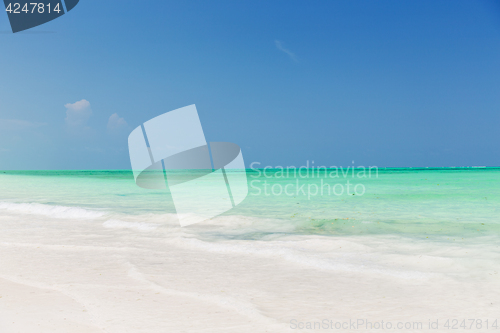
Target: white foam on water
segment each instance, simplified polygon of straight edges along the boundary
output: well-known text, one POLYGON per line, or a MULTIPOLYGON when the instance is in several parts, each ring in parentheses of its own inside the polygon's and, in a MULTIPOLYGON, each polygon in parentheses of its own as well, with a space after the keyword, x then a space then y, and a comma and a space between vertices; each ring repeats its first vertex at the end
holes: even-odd
POLYGON ((105 212, 94 211, 78 207, 72 207, 55 205, 51 205, 35 203, 16 203, 0 202, 0 210, 5 210, 11 212, 22 214, 40 215, 60 219, 92 219, 99 218, 105 215, 105 212))
MULTIPOLYGON (((436 275, 434 273, 409 270, 399 270, 366 261, 348 262, 342 259, 328 256, 329 250, 316 251, 319 249, 308 248, 301 246, 300 241, 274 241, 270 242, 260 241, 240 241, 228 243, 205 242, 194 238, 186 238, 181 237, 171 240, 175 244, 184 247, 201 249, 208 252, 263 256, 282 259, 288 262, 320 270, 355 272, 357 273, 380 274, 405 279, 427 279, 436 275)), ((344 242, 340 245, 346 245, 351 242, 344 242)), ((357 255, 347 256, 353 259, 357 255)), ((320 239, 316 239, 312 242, 316 243, 320 239)), ((355 249, 359 245, 353 244, 355 249)))
POLYGON ((158 228, 158 226, 154 224, 141 222, 130 222, 119 220, 112 219, 103 223, 103 227, 108 228, 115 228, 124 229, 122 228, 131 229, 135 229, 141 231, 150 231, 154 230, 158 228))

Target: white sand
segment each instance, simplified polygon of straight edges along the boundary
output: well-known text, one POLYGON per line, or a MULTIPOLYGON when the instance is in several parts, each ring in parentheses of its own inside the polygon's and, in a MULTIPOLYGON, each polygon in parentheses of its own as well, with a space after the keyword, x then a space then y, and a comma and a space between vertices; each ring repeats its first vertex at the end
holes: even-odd
MULTIPOLYGON (((270 241, 201 241, 185 230, 145 225, 137 221, 121 222, 101 220, 55 219, 47 216, 23 215, 2 211, 0 217, 0 332, 43 333, 66 332, 260 332, 367 331, 363 324, 356 330, 316 329, 293 329, 293 323, 321 321, 346 322, 359 319, 373 322, 422 322, 424 330, 428 330, 428 322, 439 320, 440 329, 432 332, 451 331, 443 327, 447 319, 500 319, 500 277, 498 269, 499 248, 483 251, 480 242, 449 245, 384 237, 299 237, 270 241)), ((393 329, 392 331, 416 332, 420 329, 393 329)))

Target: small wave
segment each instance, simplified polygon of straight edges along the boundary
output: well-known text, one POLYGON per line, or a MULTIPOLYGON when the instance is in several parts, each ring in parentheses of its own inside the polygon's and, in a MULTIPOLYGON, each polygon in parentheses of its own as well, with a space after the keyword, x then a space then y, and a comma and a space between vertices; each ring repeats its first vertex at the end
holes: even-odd
POLYGON ((118 220, 109 220, 105 222, 104 221, 103 226, 106 228, 121 228, 136 229, 142 231, 149 231, 157 229, 157 226, 153 224, 149 223, 139 222, 129 222, 118 220))
POLYGON ((102 212, 88 210, 83 208, 62 206, 33 203, 12 203, 0 202, 0 210, 5 210, 18 213, 25 214, 41 215, 53 218, 68 219, 92 219, 101 217, 106 214, 102 212))
POLYGON ((291 248, 284 246, 285 242, 267 243, 259 241, 249 242, 243 242, 234 244, 207 242, 191 238, 177 238, 172 240, 172 244, 177 244, 183 247, 199 248, 209 252, 220 253, 249 254, 269 257, 280 258, 296 264, 322 270, 326 270, 367 273, 375 273, 405 279, 424 279, 432 277, 434 273, 406 270, 398 270, 385 267, 380 265, 363 262, 353 263, 348 263, 342 262, 337 258, 322 258, 321 255, 305 252, 300 249, 295 242, 290 243, 291 248))

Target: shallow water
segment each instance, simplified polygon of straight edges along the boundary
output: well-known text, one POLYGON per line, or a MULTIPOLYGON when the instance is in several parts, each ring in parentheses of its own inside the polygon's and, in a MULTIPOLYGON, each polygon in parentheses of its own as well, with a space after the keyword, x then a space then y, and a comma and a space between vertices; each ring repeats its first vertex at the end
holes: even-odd
MULTIPOLYGON (((209 229, 220 236, 259 239, 266 236, 299 234, 304 235, 394 235, 417 238, 466 240, 477 236, 500 236, 500 168, 402 169, 379 169, 364 177, 357 175, 358 171, 336 177, 332 170, 311 171, 303 172, 301 176, 290 171, 288 176, 278 170, 248 170, 249 194, 241 204, 221 216, 234 216, 234 221, 221 226, 213 225, 209 229)), ((19 171, 0 173, 0 211, 36 214, 58 217, 90 218, 94 216, 109 219, 148 223, 150 219, 161 224, 163 214, 165 225, 175 227, 175 209, 168 190, 149 190, 140 188, 134 184, 132 173, 128 171, 19 171), (65 213, 53 206, 69 207, 65 213)), ((205 232, 209 223, 193 226, 188 230, 205 232)))
MULTIPOLYGON (((36 224, 37 218, 63 220, 66 228, 71 231, 72 223, 86 222, 107 229, 133 231, 128 237, 152 237, 184 243, 188 246, 197 246, 207 251, 231 251, 261 254, 288 253, 283 257, 295 262, 306 262, 305 258, 311 259, 314 267, 331 268, 342 267, 354 270, 360 265, 366 269, 371 265, 379 270, 395 271, 384 258, 392 254, 407 257, 455 249, 454 259, 467 262, 465 252, 481 251, 485 261, 496 271, 500 230, 500 168, 451 169, 381 169, 374 171, 370 177, 357 177, 357 171, 334 177, 332 170, 308 171, 287 175, 279 170, 248 170, 249 195, 240 205, 213 219, 183 228, 179 226, 170 194, 167 190, 149 190, 136 187, 131 171, 23 171, 0 173, 0 214, 28 220, 36 224), (333 260, 328 250, 332 241, 353 241, 372 245, 361 263, 355 258, 333 260), (327 193, 328 186, 332 189, 337 184, 336 192, 327 193), (348 180, 352 186, 348 194, 346 184, 348 180), (340 185, 344 186, 344 193, 340 194, 340 185), (358 189, 357 195, 353 188, 359 183, 358 189), (471 251, 459 251, 467 247, 471 251), (311 245, 305 249, 304 242, 311 245)), ((397 270, 402 274, 432 273, 434 268, 425 266, 411 268, 405 264, 397 270)))

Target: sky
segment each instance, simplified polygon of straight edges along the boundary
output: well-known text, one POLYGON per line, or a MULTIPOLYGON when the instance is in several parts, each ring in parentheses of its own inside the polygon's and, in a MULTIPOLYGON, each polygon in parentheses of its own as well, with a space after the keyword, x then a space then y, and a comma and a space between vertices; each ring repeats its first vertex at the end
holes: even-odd
POLYGON ((300 166, 313 161, 315 165, 344 166, 356 165, 390 167, 500 166, 500 1, 197 1, 81 0, 77 7, 62 17, 24 32, 12 34, 6 13, 0 13, 0 169, 130 169, 127 141, 128 134, 139 125, 156 116, 187 105, 196 104, 207 141, 229 141, 240 145, 247 167, 254 161, 260 166, 300 166))

